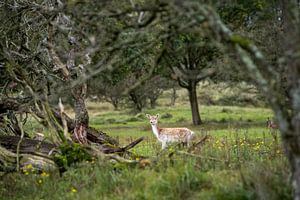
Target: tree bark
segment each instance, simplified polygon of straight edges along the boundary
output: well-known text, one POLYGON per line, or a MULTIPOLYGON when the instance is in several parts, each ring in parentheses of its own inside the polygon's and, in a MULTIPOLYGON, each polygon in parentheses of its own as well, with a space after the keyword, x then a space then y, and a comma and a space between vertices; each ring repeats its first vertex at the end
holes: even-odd
MULTIPOLYGON (((31 165, 35 170, 44 171, 53 171, 57 169, 57 167, 53 160, 51 158, 29 154, 25 153, 26 154, 21 154, 19 155, 20 161, 20 167, 22 168, 26 166, 31 165)), ((0 146, 0 171, 5 172, 13 172, 17 170, 17 159, 18 155, 0 146)))
MULTIPOLYGON (((25 138, 24 138, 21 143, 20 146, 20 153, 31 154, 39 153, 44 154, 49 154, 49 152, 55 148, 56 148, 56 145, 43 141, 36 140, 25 138)), ((17 149, 17 145, 20 139, 20 137, 18 136, 0 136, 0 146, 12 152, 16 153, 17 149)))
POLYGON ((140 112, 142 112, 143 108, 143 102, 142 102, 143 100, 137 96, 134 92, 130 92, 129 95, 132 102, 134 103, 135 111, 140 112))
POLYGON ((73 132, 74 141, 75 141, 82 144, 87 144, 87 130, 89 123, 89 117, 88 112, 86 108, 85 102, 86 90, 87 85, 84 83, 75 87, 72 91, 75 103, 74 102, 75 118, 75 126, 73 132))
POLYGON ((197 87, 197 83, 194 81, 190 81, 189 83, 189 87, 187 88, 189 95, 189 99, 191 107, 192 115, 192 120, 194 125, 198 125, 202 124, 202 120, 201 120, 199 111, 197 95, 196 89, 197 87))
POLYGON ((293 196, 295 200, 300 200, 300 60, 299 56, 300 48, 300 38, 299 33, 300 29, 299 27, 300 23, 299 18, 299 2, 295 0, 293 1, 285 0, 281 0, 282 13, 283 29, 283 46, 285 51, 287 80, 288 95, 290 100, 291 100, 292 110, 290 113, 289 125, 288 127, 284 126, 280 126, 282 132, 282 136, 284 145, 288 159, 290 164, 292 176, 293 196))
POLYGON ((172 87, 172 92, 171 97, 170 106, 174 106, 177 98, 176 89, 175 87, 172 87))
POLYGON ((150 97, 149 96, 150 104, 151 109, 155 109, 155 108, 157 104, 157 102, 159 95, 154 95, 150 97))
MULTIPOLYGON (((111 146, 117 145, 117 141, 105 133, 101 131, 96 130, 96 129, 91 127, 87 127, 87 139, 91 142, 101 144, 107 144, 111 146)), ((65 114, 64 117, 67 123, 68 131, 71 132, 75 130, 76 125, 75 121, 65 114)), ((53 109, 52 112, 55 117, 61 125, 63 124, 61 116, 59 111, 53 109)))
MULTIPOLYGON (((299 132, 294 132, 292 133, 283 133, 283 140, 285 151, 287 155, 290 164, 292 176, 292 180, 293 194, 294 200, 300 200, 300 139, 299 132)), ((298 119, 298 123, 300 126, 300 122, 298 119)))

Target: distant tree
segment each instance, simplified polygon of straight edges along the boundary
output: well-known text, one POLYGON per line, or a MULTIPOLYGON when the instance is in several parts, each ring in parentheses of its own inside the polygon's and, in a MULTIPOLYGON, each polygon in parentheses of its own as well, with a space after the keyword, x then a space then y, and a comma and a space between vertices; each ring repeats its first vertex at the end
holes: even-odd
POLYGON ((177 98, 178 98, 178 96, 176 90, 177 88, 175 87, 177 86, 172 83, 171 84, 171 89, 172 93, 171 91, 170 102, 170 106, 174 106, 177 98))
POLYGON ((149 83, 147 80, 147 95, 150 102, 150 106, 152 109, 156 107, 158 98, 160 97, 164 90, 169 89, 172 87, 172 81, 170 81, 164 77, 160 76, 161 75, 156 75, 149 80, 149 83))
POLYGON ((116 70, 112 71, 107 70, 100 74, 92 78, 88 81, 88 94, 90 97, 95 96, 99 100, 103 100, 112 104, 115 110, 119 110, 122 101, 124 100, 126 95, 122 93, 125 89, 126 85, 122 82, 123 76, 122 72, 120 70, 116 70))
POLYGON ((166 50, 164 55, 164 59, 168 67, 171 69, 172 73, 171 77, 176 80, 177 80, 179 85, 184 88, 188 90, 190 104, 192 113, 193 125, 200 125, 202 122, 199 111, 198 103, 197 90, 197 84, 207 78, 211 77, 216 74, 217 70, 217 60, 219 56, 219 51, 215 45, 206 38, 199 39, 191 34, 182 34, 176 38, 169 40, 166 44, 166 50))
POLYGON ((163 91, 164 90, 170 87, 169 83, 167 79, 160 76, 156 75, 143 83, 139 86, 129 92, 129 99, 132 103, 133 107, 136 112, 141 112, 146 106, 150 105, 151 108, 155 108, 156 104, 156 102, 163 91))

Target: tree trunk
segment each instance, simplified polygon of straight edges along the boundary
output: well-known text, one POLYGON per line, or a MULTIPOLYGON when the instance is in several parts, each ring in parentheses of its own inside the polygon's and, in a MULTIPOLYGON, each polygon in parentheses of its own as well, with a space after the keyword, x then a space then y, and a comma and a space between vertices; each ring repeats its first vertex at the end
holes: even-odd
POLYGON ((143 106, 143 102, 141 101, 144 101, 133 92, 132 92, 130 93, 129 94, 130 98, 134 105, 134 108, 136 112, 142 112, 143 106))
POLYGON ((289 91, 289 96, 288 96, 291 100, 292 110, 291 115, 287 121, 289 121, 289 126, 288 130, 283 130, 288 128, 283 125, 280 126, 282 134, 283 141, 287 156, 290 164, 292 176, 293 196, 294 200, 300 200, 300 115, 299 117, 300 109, 300 62, 299 55, 300 47, 299 24, 300 26, 299 17, 299 1, 281 0, 282 13, 283 29, 283 34, 282 38, 286 61, 287 77, 287 87, 289 91))
POLYGON ((202 124, 202 121, 200 117, 198 105, 197 94, 196 92, 197 84, 195 81, 190 81, 189 83, 189 87, 187 88, 189 95, 189 99, 191 107, 192 113, 192 117, 193 123, 194 125, 198 125, 202 124))
POLYGON ((150 103, 151 110, 152 109, 154 109, 156 107, 157 103, 156 103, 158 99, 159 95, 155 96, 155 95, 151 97, 149 97, 150 103))
POLYGON ((84 144, 88 143, 87 136, 87 130, 89 123, 89 119, 88 112, 86 108, 85 101, 86 91, 86 87, 87 87, 85 83, 82 84, 77 86, 78 87, 73 88, 73 95, 75 103, 74 102, 75 114, 75 127, 73 131, 73 139, 79 143, 84 144))
MULTIPOLYGON (((282 139, 284 148, 290 165, 292 178, 293 196, 293 200, 300 200, 300 120, 299 116, 294 116, 290 121, 287 127, 286 128, 281 126, 282 139)), ((297 112, 300 113, 300 111, 297 112)))
POLYGON ((292 177, 293 196, 294 200, 300 200, 300 151, 299 153, 300 149, 299 143, 300 145, 300 139, 299 135, 295 136, 297 138, 292 137, 288 139, 289 138, 284 138, 284 144, 287 156, 288 157, 291 169, 292 177))
POLYGON ((119 102, 118 98, 115 98, 111 97, 110 101, 113 106, 115 111, 118 111, 119 109, 119 102))
POLYGON ((176 88, 174 87, 173 86, 172 91, 171 97, 170 106, 174 106, 177 98, 178 97, 176 92, 176 88))

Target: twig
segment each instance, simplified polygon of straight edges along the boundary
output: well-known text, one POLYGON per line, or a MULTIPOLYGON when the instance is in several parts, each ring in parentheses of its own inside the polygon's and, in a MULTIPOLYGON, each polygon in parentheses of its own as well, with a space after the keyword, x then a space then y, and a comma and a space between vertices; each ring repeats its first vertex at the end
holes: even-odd
POLYGON ((24 135, 23 124, 19 122, 22 121, 22 114, 20 114, 20 120, 18 120, 18 125, 20 129, 21 133, 20 140, 18 141, 17 150, 16 155, 17 153, 17 171, 21 170, 20 169, 20 156, 19 158, 20 154, 19 156, 20 146, 22 141, 24 137, 24 135))
POLYGON ((217 158, 207 156, 203 156, 195 154, 190 153, 183 151, 177 151, 177 153, 190 156, 198 158, 206 159, 222 162, 227 162, 226 160, 222 160, 217 158))
POLYGON ((193 145, 194 148, 198 146, 203 144, 208 138, 209 140, 209 136, 207 135, 205 135, 200 141, 193 145))
POLYGON ((144 137, 140 137, 140 138, 132 142, 126 146, 124 147, 123 148, 124 151, 127 151, 135 146, 144 140, 144 137))

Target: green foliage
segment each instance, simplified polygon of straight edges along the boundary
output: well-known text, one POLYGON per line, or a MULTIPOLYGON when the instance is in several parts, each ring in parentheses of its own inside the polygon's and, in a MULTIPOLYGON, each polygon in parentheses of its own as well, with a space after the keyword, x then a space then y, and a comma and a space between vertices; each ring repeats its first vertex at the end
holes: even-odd
POLYGON ((91 155, 85 150, 83 146, 77 143, 71 143, 71 144, 66 142, 66 143, 61 144, 59 147, 60 153, 55 155, 54 158, 55 163, 58 165, 61 170, 64 170, 74 164, 79 163, 83 161, 91 161, 92 159, 91 155))
POLYGON ((172 114, 168 113, 165 113, 161 115, 160 118, 163 119, 168 119, 173 117, 172 114))
POLYGON ((252 27, 256 25, 260 21, 272 19, 276 19, 276 7, 278 6, 278 2, 274 0, 240 0, 236 1, 228 1, 221 3, 218 1, 216 1, 216 5, 218 12, 223 20, 228 23, 228 22, 232 25, 239 28, 243 27, 252 27))
POLYGON ((245 179, 244 180, 245 187, 248 190, 253 191, 256 195, 258 199, 268 199, 277 200, 288 199, 292 199, 292 187, 290 178, 290 174, 288 171, 289 166, 281 161, 276 160, 274 161, 269 160, 265 160, 259 163, 254 166, 253 165, 242 168, 241 172, 245 179), (252 176, 250 175, 256 173, 256 176, 252 176))
POLYGON ((244 37, 237 35, 233 35, 230 39, 230 41, 234 43, 235 44, 237 44, 243 48, 248 49, 251 43, 252 42, 248 39, 244 37))

